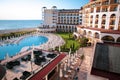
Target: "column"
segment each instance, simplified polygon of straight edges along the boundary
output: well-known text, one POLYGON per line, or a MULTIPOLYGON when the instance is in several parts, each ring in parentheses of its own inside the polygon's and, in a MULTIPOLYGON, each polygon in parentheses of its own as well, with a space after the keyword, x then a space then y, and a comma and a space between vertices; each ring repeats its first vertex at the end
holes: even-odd
POLYGON ((45 78, 45 80, 48 80, 48 75, 46 75, 45 78))

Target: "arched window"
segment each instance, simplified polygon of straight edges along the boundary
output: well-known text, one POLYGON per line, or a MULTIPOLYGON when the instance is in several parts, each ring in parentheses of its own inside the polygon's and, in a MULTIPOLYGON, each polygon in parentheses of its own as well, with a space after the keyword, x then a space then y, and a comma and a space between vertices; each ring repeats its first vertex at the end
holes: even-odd
POLYGON ((96 15, 96 18, 99 18, 99 15, 96 15))
POLYGON ((109 17, 111 18, 115 18, 116 16, 117 15, 113 14, 109 17))
POLYGON ((105 24, 105 20, 102 20, 102 24, 105 24))
POLYGON ((103 14, 102 17, 102 24, 101 22, 102 26, 101 28, 104 29, 105 28, 106 18, 106 14, 103 14))
POLYGON ((90 31, 88 31, 88 36, 92 36, 92 32, 90 31))
POLYGON ((94 36, 94 37, 99 39, 99 33, 96 32, 94 36))
POLYGON ((98 24, 98 21, 99 15, 96 15, 95 24, 98 24))
POLYGON ((116 16, 115 14, 112 14, 110 17, 109 29, 115 30, 114 29, 114 28, 116 16))
POLYGON ((91 15, 91 18, 93 18, 93 15, 91 15))
POLYGON ((63 28, 64 30, 64 25, 63 28))
POLYGON ((103 14, 102 18, 106 18, 106 14, 103 14))
POLYGON ((105 26, 100 27, 103 29, 105 29, 105 26))
POLYGON ((120 44, 120 37, 118 37, 117 42, 119 42, 120 44))
POLYGON ((65 27, 68 28, 68 26, 65 27))
POLYGON ((84 30, 83 35, 86 35, 86 30, 84 30))
POLYGON ((105 36, 101 38, 103 39, 102 40, 105 42, 114 42, 116 40, 111 36, 105 36))
POLYGON ((98 25, 95 25, 95 28, 98 28, 98 25))

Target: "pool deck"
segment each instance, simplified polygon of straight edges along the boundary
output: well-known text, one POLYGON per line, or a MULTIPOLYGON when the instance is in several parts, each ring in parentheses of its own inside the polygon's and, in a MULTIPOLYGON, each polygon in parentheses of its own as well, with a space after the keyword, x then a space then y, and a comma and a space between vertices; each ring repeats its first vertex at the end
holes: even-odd
MULTIPOLYGON (((38 34, 28 35, 18 38, 16 39, 18 40, 14 39, 17 40, 13 42, 18 42, 24 38, 30 36, 34 36, 35 35, 40 36, 44 36, 48 38, 48 41, 45 43, 41 45, 35 46, 34 47, 38 49, 47 50, 52 49, 50 48, 55 48, 55 47, 63 45, 65 43, 63 39, 61 37, 54 34, 50 34, 49 32, 49 34, 45 33, 40 33, 38 34)), ((5 60, 2 60, 0 64, 2 64, 2 65, 6 63, 20 58, 26 55, 31 54, 32 51, 31 50, 27 51, 27 49, 24 49, 24 46, 21 50, 23 51, 19 51, 21 52, 11 58, 8 59, 10 60, 3 59, 5 60)), ((25 48, 26 48, 26 47, 25 46, 25 48)))

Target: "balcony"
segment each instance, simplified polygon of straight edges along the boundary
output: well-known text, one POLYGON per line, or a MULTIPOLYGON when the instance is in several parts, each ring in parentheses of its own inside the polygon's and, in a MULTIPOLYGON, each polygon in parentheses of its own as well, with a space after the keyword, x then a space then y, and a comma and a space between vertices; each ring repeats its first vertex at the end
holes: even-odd
POLYGON ((109 29, 112 30, 114 30, 114 25, 110 25, 109 29))
POLYGON ((105 22, 102 22, 102 25, 105 25, 105 22))
POLYGON ((98 25, 95 25, 95 28, 98 28, 98 25))
POLYGON ((119 0, 111 0, 110 5, 118 5, 120 2, 119 0))
POLYGON ((105 24, 100 24, 103 26, 105 26, 105 24))
POLYGON ((51 19, 54 20, 58 20, 56 19, 51 19))
POLYGON ((110 22, 110 25, 115 25, 115 20, 114 22, 110 22))
POLYGON ((115 17, 111 18, 109 19, 111 20, 115 20, 117 18, 115 17))
POLYGON ((103 17, 102 20, 105 20, 106 18, 107 17, 103 17))
POLYGON ((97 20, 98 20, 98 17, 94 18, 97 20))
POLYGON ((103 29, 105 29, 105 26, 100 27, 103 29))
POLYGON ((93 11, 92 9, 91 13, 95 12, 93 11))
POLYGON ((119 24, 118 30, 120 31, 120 26, 119 24))
POLYGON ((98 22, 95 22, 95 25, 98 25, 98 22))
POLYGON ((107 5, 109 5, 109 2, 107 1, 103 2, 102 1, 102 6, 107 5))
POLYGON ((117 11, 117 6, 111 6, 110 9, 110 11, 117 11))
POLYGON ((107 12, 108 10, 107 9, 103 9, 102 12, 107 12))
POLYGON ((95 11, 98 12, 100 12, 100 10, 95 11))

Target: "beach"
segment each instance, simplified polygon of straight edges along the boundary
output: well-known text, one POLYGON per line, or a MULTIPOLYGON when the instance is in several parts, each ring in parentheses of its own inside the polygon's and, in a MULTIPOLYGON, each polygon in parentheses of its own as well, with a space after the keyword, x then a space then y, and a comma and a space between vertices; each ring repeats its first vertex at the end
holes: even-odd
POLYGON ((10 29, 0 30, 0 34, 2 34, 14 32, 26 31, 30 31, 38 29, 36 28, 23 28, 19 29, 10 29))

